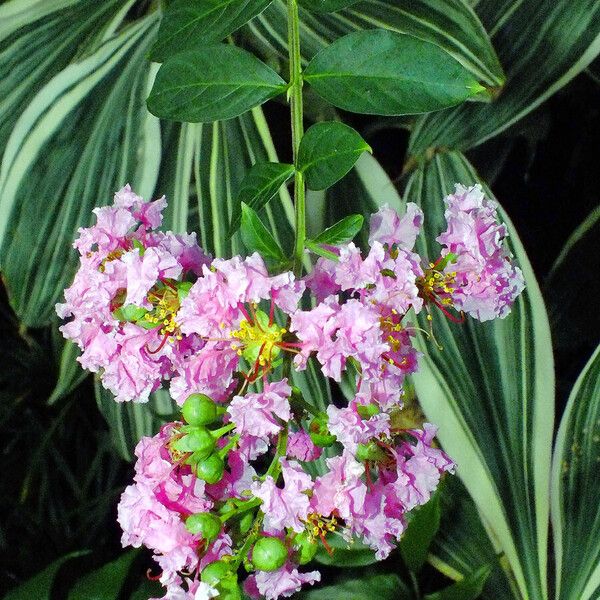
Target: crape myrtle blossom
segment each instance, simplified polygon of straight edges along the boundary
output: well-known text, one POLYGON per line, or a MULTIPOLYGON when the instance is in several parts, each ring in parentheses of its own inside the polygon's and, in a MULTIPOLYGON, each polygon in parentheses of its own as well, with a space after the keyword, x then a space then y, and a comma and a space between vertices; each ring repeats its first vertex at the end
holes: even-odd
POLYGON ((130 400, 146 401, 150 393, 159 387, 163 379, 170 376, 174 358, 186 345, 172 317, 178 308, 185 277, 198 274, 208 259, 197 245, 195 235, 179 235, 154 231, 162 222, 161 212, 167 206, 164 197, 148 204, 127 186, 115 194, 114 205, 95 209, 96 225, 79 230, 79 239, 73 244, 80 254, 80 267, 70 288, 65 291, 65 303, 56 305, 59 317, 70 320, 60 328, 65 337, 76 342, 83 352, 79 360, 83 367, 93 372, 100 371, 103 385, 114 393, 118 401, 130 400))
POLYGON ((155 436, 142 438, 137 446, 134 481, 123 493, 117 510, 124 546, 148 547, 153 553, 167 600, 241 599, 241 588, 250 598, 278 599, 320 582, 320 574, 309 567, 319 545, 332 554, 331 536, 363 541, 381 561, 389 555, 406 529, 407 513, 429 501, 444 474, 455 470, 453 461, 435 444, 436 426, 408 416, 403 404, 404 377, 418 370, 419 354, 413 346, 416 314, 440 310, 449 320, 504 318, 523 287, 523 278, 505 246, 506 227, 497 222, 496 207, 478 186, 457 189, 445 199, 447 228, 438 238, 442 254, 428 263, 413 250, 425 217, 417 205, 409 203, 402 217, 385 205, 371 219, 368 251, 364 252, 352 242, 329 248, 331 258, 319 258, 312 273, 299 279, 291 271, 270 272, 260 254, 211 259, 197 246, 195 236, 159 232, 166 199, 146 203, 127 186, 116 194, 113 205, 95 210, 96 225, 79 231, 80 268, 57 311, 66 322, 60 330, 82 348, 81 365, 96 373, 118 400, 146 401, 150 393, 164 385, 181 408, 182 420, 165 424, 155 436), (351 400, 319 408, 322 398, 311 398, 294 373, 305 369, 315 360, 324 376, 338 382, 349 376, 356 385, 351 400))
POLYGON ((515 299, 524 288, 524 280, 521 270, 511 262, 509 253, 503 241, 507 236, 507 227, 497 221, 497 204, 486 197, 480 185, 476 185, 469 188, 457 184, 454 194, 448 195, 445 199, 446 208, 445 215, 448 227, 436 240, 443 246, 441 257, 454 256, 454 260, 446 264, 443 274, 453 280, 450 304, 481 321, 506 317, 515 299))

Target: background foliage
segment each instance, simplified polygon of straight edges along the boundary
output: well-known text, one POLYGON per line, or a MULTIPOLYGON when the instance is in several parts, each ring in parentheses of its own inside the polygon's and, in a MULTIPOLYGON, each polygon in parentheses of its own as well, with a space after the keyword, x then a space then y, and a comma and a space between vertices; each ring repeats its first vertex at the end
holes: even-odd
MULTIPOLYGON (((599 221, 597 157, 600 137, 600 67, 600 6, 593 0, 446 0, 372 0, 330 3, 341 11, 323 14, 301 11, 304 61, 345 34, 377 27, 411 35, 448 53, 486 87, 487 102, 473 102, 418 117, 365 117, 332 109, 308 88, 306 111, 311 121, 339 119, 357 128, 374 153, 363 155, 346 177, 328 189, 327 170, 314 175, 307 203, 311 236, 349 213, 368 214, 385 202, 401 209, 404 199, 423 204, 430 232, 440 230, 441 198, 455 182, 488 184, 510 220, 511 244, 527 277, 528 288, 508 320, 492 324, 456 325, 439 321, 435 331, 445 351, 426 346, 422 372, 413 381, 423 411, 440 426, 440 441, 459 464, 458 478, 448 478, 438 498, 418 513, 398 552, 376 567, 368 550, 342 547, 327 562, 324 587, 302 593, 305 598, 370 597, 376 592, 383 598, 501 598, 585 600, 600 592, 600 530, 597 411, 600 400, 596 261, 599 221), (352 566, 365 567, 358 580, 352 566)), ((167 227, 177 231, 196 230, 205 249, 223 257, 245 250, 237 227, 240 182, 253 164, 264 160, 291 162, 287 111, 281 97, 228 121, 188 124, 161 121, 147 111, 145 102, 159 67, 147 59, 162 60, 171 38, 166 34, 154 45, 161 22, 161 3, 129 0, 11 0, 0 5, 0 261, 4 290, 1 305, 0 427, 4 445, 1 457, 0 589, 14 588, 7 598, 148 598, 154 585, 143 578, 148 558, 142 553, 120 551, 115 512, 117 497, 129 478, 132 447, 142 434, 152 434, 175 410, 161 391, 146 406, 118 405, 75 363, 76 349, 59 335, 53 307, 73 275, 77 258, 70 245, 78 227, 89 223, 92 207, 108 203, 116 189, 128 181, 144 197, 168 194, 167 227)), ((286 10, 283 1, 255 3, 245 18, 215 35, 215 41, 231 34, 237 44, 260 55, 275 73, 286 73, 286 10)), ((278 200, 254 207, 285 249, 291 248, 292 203, 285 185, 277 189, 278 200)), ((311 369, 296 384, 331 398, 349 390, 331 389, 311 369)), ((321 3, 304 1, 307 10, 321 3)))

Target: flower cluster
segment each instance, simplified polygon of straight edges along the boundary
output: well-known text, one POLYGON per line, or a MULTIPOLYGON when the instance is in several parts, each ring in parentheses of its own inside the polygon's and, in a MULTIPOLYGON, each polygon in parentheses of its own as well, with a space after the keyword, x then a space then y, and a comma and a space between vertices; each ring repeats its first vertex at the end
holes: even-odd
POLYGON ((447 228, 437 239, 442 253, 430 263, 413 250, 424 219, 420 208, 410 203, 402 217, 386 206, 372 216, 368 253, 351 243, 331 248, 309 275, 298 280, 291 271, 270 274, 260 255, 211 260, 197 245, 194 237, 157 232, 166 201, 144 202, 127 187, 116 194, 114 206, 96 209, 97 224, 81 231, 76 244, 82 265, 57 312, 67 320, 62 333, 81 347, 80 364, 97 373, 118 400, 146 401, 150 393, 165 384, 182 409, 182 420, 165 424, 157 435, 138 442, 135 482, 125 490, 118 509, 124 545, 150 547, 160 568, 167 600, 241 599, 240 583, 248 597, 275 600, 320 580, 320 573, 305 568, 318 552, 332 552, 331 539, 362 540, 380 561, 388 556, 405 529, 407 512, 427 502, 445 472, 453 472, 454 464, 434 443, 436 428, 430 424, 407 425, 402 413, 404 378, 417 370, 419 355, 413 344, 416 314, 437 312, 456 322, 468 315, 480 320, 505 317, 525 284, 504 243, 506 228, 497 222, 496 208, 479 187, 460 187, 445 199, 447 228), (301 371, 314 360, 325 376, 339 382, 344 376, 356 389, 348 403, 339 402, 320 413, 293 383, 292 370, 301 371))

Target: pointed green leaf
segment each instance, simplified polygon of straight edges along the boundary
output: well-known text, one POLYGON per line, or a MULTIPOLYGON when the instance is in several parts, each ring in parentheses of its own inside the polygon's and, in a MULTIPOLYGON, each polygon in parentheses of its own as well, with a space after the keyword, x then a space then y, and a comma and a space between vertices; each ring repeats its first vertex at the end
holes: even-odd
POLYGON ((599 597, 600 589, 600 484, 598 477, 598 465, 600 461, 600 347, 599 345, 577 380, 570 395, 559 429, 553 457, 551 494, 552 502, 552 518, 555 548, 557 600, 591 600, 599 597))
POLYGON ((118 453, 123 459, 130 461, 134 458, 133 450, 142 437, 155 435, 166 421, 175 419, 179 413, 179 409, 166 390, 159 390, 151 394, 149 402, 145 403, 126 402, 120 403, 115 402, 114 395, 102 386, 98 378, 95 378, 95 394, 98 407, 109 427, 114 446, 118 453))
POLYGON ((292 178, 294 174, 294 166, 289 164, 268 162, 263 162, 254 164, 241 182, 237 197, 237 203, 231 221, 229 232, 231 236, 239 228, 241 220, 241 203, 244 203, 257 212, 261 210, 277 193, 280 187, 292 178))
MULTIPOLYGON (((452 324, 439 313, 434 313, 433 330, 442 350, 418 336, 418 347, 424 354, 414 381, 419 400, 429 420, 440 425, 438 436, 445 450, 458 464, 457 472, 477 506, 498 547, 504 552, 522 597, 536 599, 547 598, 548 497, 550 456, 554 413, 554 378, 552 346, 546 309, 531 266, 516 231, 505 213, 500 209, 500 217, 507 225, 509 233, 508 244, 524 274, 527 287, 506 318, 483 323, 469 319, 462 325, 452 324)), ((445 228, 443 197, 453 191, 455 181, 469 186, 478 181, 473 168, 461 154, 451 152, 437 154, 411 176, 405 197, 420 204, 426 214, 425 231, 417 242, 420 253, 435 261, 440 246, 432 240, 445 228)), ((421 327, 428 327, 424 319, 421 327)))
POLYGON ((60 568, 68 561, 74 558, 87 554, 86 551, 72 553, 59 558, 47 567, 19 586, 11 590, 4 596, 4 600, 50 600, 53 583, 56 576, 60 568))
POLYGON ((489 566, 481 566, 478 570, 452 585, 436 593, 426 595, 423 600, 477 600, 480 596, 483 590, 484 585, 490 574, 491 570, 489 566))
POLYGON ((313 12, 320 13, 325 13, 337 11, 357 3, 360 0, 299 0, 300 5, 313 12))
POLYGON ((400 541, 399 548, 404 562, 409 569, 415 573, 419 572, 427 558, 429 547, 438 530, 440 523, 441 513, 440 494, 436 492, 429 502, 415 511, 400 541))
POLYGON ((487 565, 492 566, 492 571, 484 586, 485 598, 497 600, 514 600, 514 595, 507 575, 500 563, 505 560, 495 549, 482 522, 475 505, 458 477, 447 477, 440 489, 442 508, 442 517, 440 527, 430 549, 428 560, 435 568, 448 577, 457 581, 476 571, 481 567, 487 565))
POLYGON ((362 567, 376 563, 375 552, 367 546, 357 540, 349 543, 337 533, 327 536, 327 542, 333 551, 330 555, 320 543, 315 559, 320 564, 346 568, 357 567, 362 567))
POLYGON ((305 80, 312 85, 317 93, 335 106, 354 112, 385 115, 416 114, 438 110, 458 104, 481 92, 483 88, 464 67, 441 48, 432 43, 387 30, 370 30, 353 33, 343 37, 321 52, 310 62, 305 72, 305 80))
POLYGON ((247 51, 228 44, 216 44, 205 48, 176 55, 164 62, 159 70, 147 104, 151 113, 162 118, 178 121, 195 122, 208 122, 233 118, 285 91, 288 85, 276 72, 247 51))
POLYGON ((138 551, 130 550, 122 555, 117 559, 92 572, 87 574, 77 581, 69 593, 68 600, 113 600, 118 597, 128 575, 132 564, 135 558, 139 555, 138 551))
POLYGON ((499 2, 495 0, 479 0, 475 8, 491 35, 492 41, 507 75, 506 85, 496 100, 490 104, 471 104, 419 119, 411 136, 409 150, 412 155, 419 156, 429 148, 440 146, 463 150, 473 147, 502 132, 533 110, 588 66, 600 50, 600 4, 595 0, 530 0, 526 2, 499 2))
POLYGON ((314 244, 337 245, 351 241, 362 228, 364 217, 356 214, 347 216, 322 232, 310 241, 314 244))
POLYGON ((173 55, 186 51, 198 49, 222 40, 261 12, 270 4, 273 0, 176 0, 168 6, 163 16, 156 42, 151 51, 150 58, 156 62, 161 62, 173 55))
POLYGON ((332 121, 319 123, 310 127, 303 136, 300 144, 298 158, 298 168, 305 176, 307 187, 313 190, 321 190, 329 187, 346 175, 364 151, 372 152, 370 147, 354 129, 340 122, 332 121))
POLYGON ((270 258, 277 261, 285 261, 286 258, 282 250, 272 234, 262 222, 254 210, 242 202, 241 207, 242 214, 241 219, 241 233, 242 239, 249 252, 257 251, 265 258, 270 258))
POLYGON ((147 112, 143 104, 149 82, 154 75, 153 68, 145 59, 145 53, 159 21, 155 12, 113 35, 95 50, 72 63, 47 83, 21 113, 8 141, 0 169, 0 262, 11 304, 25 325, 37 327, 49 324, 55 317, 54 304, 60 300, 76 269, 79 257, 72 246, 78 227, 89 225, 93 220, 92 207, 109 204, 115 191, 128 182, 144 197, 149 198, 155 185, 160 159, 160 132, 158 120, 147 112), (111 149, 108 160, 106 149, 111 149))
MULTIPOLYGON (((442 3, 438 0, 367 0, 332 14, 315 14, 301 9, 301 18, 303 33, 301 51, 306 62, 341 36, 354 31, 375 28, 388 29, 401 33, 405 33, 436 44, 450 54, 479 80, 489 87, 501 87, 505 78, 502 68, 486 31, 468 0, 446 0, 442 3)), ((283 59, 287 59, 287 10, 284 1, 275 1, 259 16, 242 29, 249 44, 264 49, 265 44, 270 52, 276 53, 283 59)))
POLYGON ((306 588, 297 596, 299 600, 335 600, 343 598, 345 600, 362 600, 374 598, 378 600, 410 600, 411 596, 407 587, 397 575, 391 574, 371 574, 367 572, 362 577, 348 578, 340 578, 332 584, 313 590, 306 588))

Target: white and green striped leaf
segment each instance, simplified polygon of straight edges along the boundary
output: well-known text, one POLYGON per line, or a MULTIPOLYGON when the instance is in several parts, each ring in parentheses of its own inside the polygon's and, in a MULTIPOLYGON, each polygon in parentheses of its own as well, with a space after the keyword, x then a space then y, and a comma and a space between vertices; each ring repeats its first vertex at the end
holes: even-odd
POLYGON ((64 69, 40 90, 19 118, 8 141, 0 170, 0 232, 1 264, 11 304, 26 327, 43 326, 51 322, 55 304, 72 278, 78 259, 71 245, 78 227, 87 225, 92 217, 91 208, 109 203, 114 191, 127 182, 131 183, 142 196, 149 197, 154 189, 160 161, 160 135, 158 121, 146 112, 144 101, 155 70, 144 58, 158 20, 156 14, 146 17, 100 45, 95 52, 64 69))
MULTIPOLYGON (((485 30, 475 13, 465 0, 445 0, 442 4, 437 0, 368 0, 351 6, 333 14, 313 14, 306 10, 301 10, 302 53, 306 62, 337 38, 354 31, 381 28, 409 34, 442 47, 478 79, 490 87, 502 86, 504 79, 503 71, 485 30)), ((248 25, 248 42, 285 58, 287 54, 287 14, 284 0, 277 0, 248 25)))
POLYGON ((598 476, 598 466, 600 462, 600 347, 599 345, 577 380, 570 395, 559 429, 553 457, 551 494, 556 570, 556 600, 593 600, 600 596, 600 480, 598 476))
MULTIPOLYGON (((434 314, 433 331, 443 350, 419 337, 418 344, 424 355, 414 381, 419 400, 429 420, 439 425, 439 440, 458 465, 458 474, 473 499, 497 550, 504 553, 523 599, 547 599, 547 557, 549 506, 548 493, 554 410, 554 378, 552 348, 548 320, 543 300, 529 261, 516 232, 506 214, 500 210, 501 217, 507 224, 510 235, 508 243, 524 274, 527 287, 506 319, 483 323, 471 320, 459 325, 447 321, 441 313, 434 314)), ((455 181, 469 186, 478 181, 476 173, 465 158, 457 153, 443 153, 422 164, 410 178, 405 199, 419 203, 425 212, 425 234, 419 242, 419 250, 431 259, 437 256, 440 247, 433 240, 445 228, 443 196, 453 191, 455 181)))
POLYGON ((421 118, 417 123, 411 137, 409 151, 413 155, 419 156, 428 148, 441 146, 463 150, 475 146, 500 133, 534 109, 586 68, 600 51, 600 4, 595 0, 530 0, 526 2, 515 0, 479 0, 475 8, 491 36, 492 41, 507 75, 506 85, 495 102, 485 105, 470 104, 421 118))

